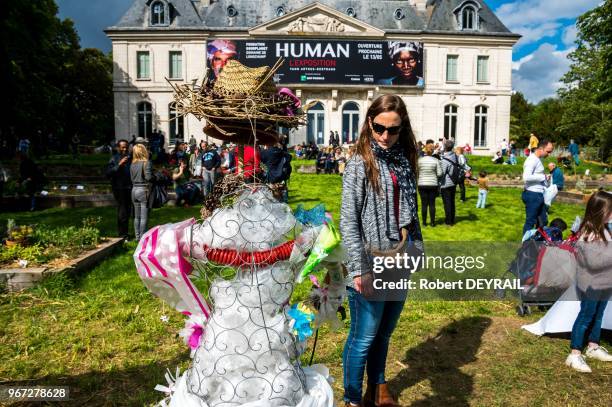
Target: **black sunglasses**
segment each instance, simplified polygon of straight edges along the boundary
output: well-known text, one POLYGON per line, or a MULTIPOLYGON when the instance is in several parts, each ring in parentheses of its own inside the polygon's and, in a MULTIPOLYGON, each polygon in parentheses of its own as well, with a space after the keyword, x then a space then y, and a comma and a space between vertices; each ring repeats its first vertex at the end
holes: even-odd
POLYGON ((398 126, 386 127, 382 125, 375 122, 372 122, 372 128, 374 132, 380 135, 384 134, 385 131, 387 131, 389 135, 394 135, 398 134, 401 130, 403 126, 398 126))

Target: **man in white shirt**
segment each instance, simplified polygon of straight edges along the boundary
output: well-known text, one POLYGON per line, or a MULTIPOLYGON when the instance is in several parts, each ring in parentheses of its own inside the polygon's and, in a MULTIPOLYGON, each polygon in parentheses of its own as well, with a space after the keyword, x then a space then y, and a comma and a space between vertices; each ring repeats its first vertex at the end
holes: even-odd
POLYGON ((526 220, 523 229, 523 236, 527 230, 533 229, 534 227, 547 225, 547 210, 544 201, 544 191, 547 185, 547 176, 541 160, 553 152, 553 145, 551 141, 547 140, 541 140, 533 153, 528 156, 523 165, 523 180, 525 184, 524 190, 522 193, 522 199, 525 205, 526 213, 526 220))

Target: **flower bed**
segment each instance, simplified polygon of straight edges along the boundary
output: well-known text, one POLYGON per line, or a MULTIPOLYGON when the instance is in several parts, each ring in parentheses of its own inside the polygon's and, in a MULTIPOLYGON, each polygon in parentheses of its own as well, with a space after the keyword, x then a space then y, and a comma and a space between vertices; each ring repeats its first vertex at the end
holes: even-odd
POLYGON ((82 253, 95 248, 102 241, 97 224, 101 222, 99 218, 84 218, 81 227, 70 226, 66 227, 54 228, 44 225, 39 226, 33 225, 16 225, 12 219, 7 222, 4 244, 0 248, 0 268, 12 268, 43 265, 56 266, 77 257, 82 253))

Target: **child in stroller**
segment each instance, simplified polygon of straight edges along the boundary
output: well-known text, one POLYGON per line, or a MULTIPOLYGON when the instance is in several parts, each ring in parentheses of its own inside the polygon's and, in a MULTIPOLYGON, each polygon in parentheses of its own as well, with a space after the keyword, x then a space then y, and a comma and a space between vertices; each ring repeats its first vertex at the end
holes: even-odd
POLYGON ((567 228, 567 223, 560 218, 556 218, 551 221, 549 225, 544 227, 530 230, 525 233, 522 239, 523 243, 528 240, 532 239, 541 242, 546 241, 545 233, 549 237, 552 242, 558 242, 563 241, 563 233, 567 228))

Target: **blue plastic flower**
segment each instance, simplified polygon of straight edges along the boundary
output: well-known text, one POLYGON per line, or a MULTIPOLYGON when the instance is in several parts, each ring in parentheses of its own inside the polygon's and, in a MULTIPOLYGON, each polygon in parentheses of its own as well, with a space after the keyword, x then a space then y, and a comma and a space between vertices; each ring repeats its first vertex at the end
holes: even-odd
POLYGON ((323 224, 326 220, 326 212, 324 204, 319 204, 309 210, 304 209, 303 205, 299 204, 294 213, 295 218, 303 224, 308 224, 312 226, 319 226, 323 224))
POLYGON ((293 333, 298 339, 298 341, 303 342, 314 333, 311 326, 312 321, 314 321, 314 313, 308 310, 308 308, 301 303, 296 303, 291 306, 287 313, 293 320, 293 333))

